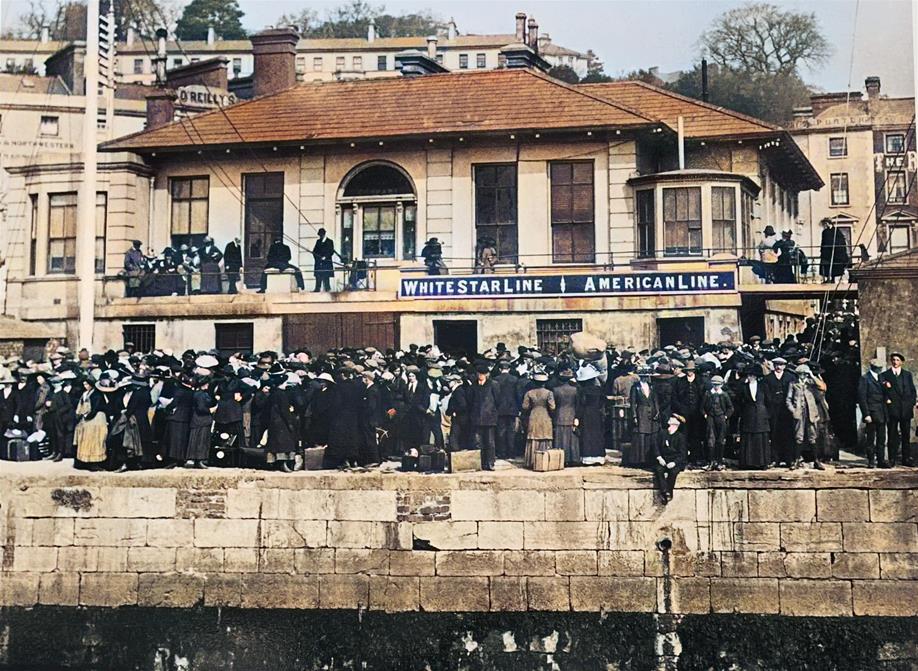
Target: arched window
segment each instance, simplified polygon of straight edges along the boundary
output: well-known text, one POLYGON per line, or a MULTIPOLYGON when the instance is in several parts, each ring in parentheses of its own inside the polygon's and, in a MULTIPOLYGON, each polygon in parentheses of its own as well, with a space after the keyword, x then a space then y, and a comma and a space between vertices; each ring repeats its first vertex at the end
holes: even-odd
POLYGON ((343 180, 337 203, 340 214, 341 232, 341 253, 343 258, 414 260, 416 253, 417 201, 415 189, 408 175, 396 165, 384 162, 373 162, 358 167, 343 180))

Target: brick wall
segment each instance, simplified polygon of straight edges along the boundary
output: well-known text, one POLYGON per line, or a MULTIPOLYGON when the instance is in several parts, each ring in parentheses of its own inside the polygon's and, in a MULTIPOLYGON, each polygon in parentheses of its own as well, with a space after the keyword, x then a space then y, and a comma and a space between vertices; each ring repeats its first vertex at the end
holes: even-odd
POLYGON ((759 613, 797 616, 918 615, 918 472, 755 473, 684 474, 670 506, 655 505, 648 477, 614 470, 573 469, 553 474, 518 472, 432 476, 393 474, 299 474, 150 472, 122 475, 0 476, 0 606, 50 605, 188 607, 196 605, 307 609, 368 609, 387 611, 593 611, 705 613, 759 613), (673 547, 664 554, 657 544, 669 539, 673 547))

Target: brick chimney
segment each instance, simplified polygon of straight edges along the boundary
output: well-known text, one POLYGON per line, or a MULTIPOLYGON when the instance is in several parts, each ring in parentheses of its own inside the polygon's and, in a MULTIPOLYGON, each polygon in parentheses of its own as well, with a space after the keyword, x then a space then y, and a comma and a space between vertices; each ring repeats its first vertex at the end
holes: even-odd
POLYGON ((516 41, 519 43, 526 43, 526 21, 527 15, 523 12, 517 12, 515 16, 516 22, 516 41))
POLYGON ((40 42, 44 44, 48 43, 50 40, 50 26, 42 24, 40 31, 40 42))
POLYGON ((177 95, 174 90, 163 88, 156 88, 154 91, 146 96, 146 130, 149 130, 164 126, 174 121, 177 95))
POLYGON ((532 16, 528 20, 528 29, 527 42, 525 42, 533 51, 538 52, 538 43, 539 27, 537 22, 532 16))
POLYGON ((866 88, 869 103, 873 103, 880 99, 881 83, 880 77, 876 76, 870 76, 865 79, 865 90, 866 88))
POLYGON ((253 85, 253 93, 256 97, 273 93, 293 87, 296 83, 296 46, 300 37, 294 28, 282 28, 268 29, 251 36, 252 49, 254 60, 253 85))
POLYGON ((431 35, 426 38, 427 44, 427 56, 429 59, 436 60, 437 53, 438 39, 437 35, 431 35))

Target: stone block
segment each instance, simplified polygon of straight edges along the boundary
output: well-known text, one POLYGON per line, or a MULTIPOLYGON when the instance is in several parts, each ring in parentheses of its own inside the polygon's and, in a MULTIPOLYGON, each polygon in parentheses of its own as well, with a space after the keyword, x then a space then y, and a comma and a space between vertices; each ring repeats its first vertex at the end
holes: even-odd
POLYGON ((550 491, 544 492, 545 512, 544 519, 550 521, 580 521, 585 520, 585 500, 584 491, 580 489, 570 489, 572 490, 550 491))
POLYGON ((431 576, 435 574, 435 552, 417 552, 408 550, 406 551, 391 551, 389 554, 389 574, 395 576, 431 576))
POLYGON ((870 520, 870 514, 867 490, 847 489, 827 489, 817 491, 817 517, 820 522, 860 522, 870 520))
POLYGON ((408 549, 412 548, 411 529, 412 525, 408 523, 353 521, 329 521, 328 526, 328 532, 327 543, 329 547, 342 548, 371 548, 408 549))
POLYGON ((777 489, 779 490, 752 490, 748 491, 750 521, 803 522, 809 522, 816 519, 816 503, 815 490, 777 489))
POLYGON ((53 572, 57 567, 57 558, 58 548, 54 547, 48 547, 31 546, 27 547, 15 547, 12 565, 12 571, 17 572, 53 572))
POLYGON ((289 294, 295 292, 297 288, 294 275, 290 272, 286 272, 278 270, 267 269, 265 272, 266 276, 265 293, 270 294, 289 294))
POLYGON ((527 585, 528 606, 529 610, 538 611, 569 611, 571 607, 570 598, 570 584, 568 578, 558 577, 530 577, 526 579, 527 585))
POLYGON ((262 519, 324 520, 353 521, 376 521, 383 522, 396 520, 396 504, 397 492, 393 490, 368 490, 352 489, 332 490, 310 489, 265 490, 262 495, 261 514, 262 519))
POLYGON ((726 578, 754 577, 758 575, 758 560, 757 553, 753 552, 725 552, 721 554, 721 575, 726 578))
POLYGON ((98 570, 98 548, 92 547, 63 547, 58 549, 57 570, 61 571, 84 572, 93 572, 98 570))
POLYGON ((98 516, 97 503, 100 493, 100 489, 96 487, 84 487, 30 487, 24 491, 17 492, 16 499, 16 509, 17 515, 27 518, 63 517, 69 518, 98 516))
POLYGON ((420 578, 405 576, 369 576, 369 609, 391 612, 417 611, 420 607, 420 578))
POLYGON ((843 523, 843 540, 844 550, 850 552, 918 552, 918 525, 911 523, 889 523, 872 522, 870 523, 843 523))
POLYGON ((694 553, 694 575, 700 577, 712 577, 721 575, 721 565, 719 553, 709 552, 698 552, 694 553))
POLYGON ((21 572, 0 573, 0 606, 21 607, 31 608, 39 602, 40 573, 21 572))
POLYGON ((254 548, 258 546, 258 520, 249 520, 243 519, 237 520, 203 519, 194 519, 194 546, 199 547, 254 548))
POLYGON ((656 582, 654 578, 644 577, 575 577, 570 578, 571 604, 573 611, 588 612, 608 611, 619 612, 653 612, 656 605, 656 582))
MULTIPOLYGON (((9 520, 9 524, 5 530, 6 536, 5 544, 8 546, 28 546, 32 545, 32 539, 34 523, 43 519, 55 519, 53 518, 41 518, 38 520, 20 517, 14 517, 9 520)), ((0 518, 0 523, 8 521, 6 517, 0 518)), ((72 519, 61 518, 71 522, 72 529, 72 519)), ((49 545, 46 543, 38 543, 42 545, 49 545)), ((0 530, 4 530, 1 526, 0 530)))
POLYGON ((785 550, 791 552, 798 551, 802 552, 823 551, 840 551, 842 547, 842 530, 841 523, 834 522, 830 523, 780 523, 781 533, 781 547, 785 550))
POLYGON ((557 550, 580 549, 590 550, 607 549, 608 530, 609 524, 592 521, 583 522, 524 522, 524 549, 536 549, 557 550))
POLYGON ((498 576, 503 574, 503 552, 499 551, 445 551, 436 553, 436 574, 444 576, 498 576))
POLYGON ((912 489, 888 490, 877 489, 869 491, 870 511, 870 520, 876 522, 918 522, 918 490, 912 489))
POLYGON ((76 573, 44 573, 40 577, 38 603, 42 605, 67 606, 79 606, 79 600, 80 575, 76 573))
POLYGON ((319 607, 323 609, 356 609, 367 608, 369 604, 369 576, 357 574, 349 575, 340 575, 324 574, 318 576, 319 590, 319 607))
POLYGON ((527 597, 526 578, 514 577, 491 577, 490 582, 490 610, 497 612, 517 612, 527 610, 527 597))
POLYGON ((684 577, 668 581, 661 579, 657 579, 657 606, 658 612, 668 612, 680 614, 707 614, 711 610, 710 587, 710 578, 684 577))
POLYGON ((828 578, 832 576, 831 557, 830 553, 822 553, 792 552, 785 555, 785 565, 786 575, 791 578, 828 578))
POLYGON ((106 546, 115 547, 142 546, 146 544, 146 534, 147 524, 146 520, 138 519, 88 518, 75 520, 74 533, 74 545, 81 546, 106 546))
POLYGON ((597 575, 598 569, 598 553, 594 551, 560 551, 555 553, 556 565, 556 574, 561 575, 597 575))
POLYGON ((639 550, 626 551, 599 551, 598 556, 598 575, 603 576, 644 576, 644 552, 639 550))
POLYGON ((258 550, 258 571, 262 573, 289 573, 291 574, 295 572, 295 551, 291 549, 263 548, 258 550))
POLYGON ((843 617, 852 615, 852 590, 850 582, 838 580, 781 580, 780 585, 780 603, 782 615, 797 616, 820 616, 843 617))
POLYGON ((117 573, 102 572, 98 573, 85 573, 81 576, 79 605, 86 606, 114 607, 137 604, 138 595, 138 575, 134 573, 117 573))
POLYGON ((127 558, 128 548, 104 547, 97 548, 97 570, 101 572, 127 572, 127 558))
POLYGON ((780 549, 780 525, 776 523, 754 522, 711 522, 711 549, 718 551, 776 551, 780 549))
POLYGON ((783 578, 787 576, 787 573, 784 560, 786 553, 782 552, 763 552, 758 554, 758 576, 764 578, 783 578))
MULTIPOLYGON (((832 553, 832 563, 831 567, 832 577, 843 579, 877 579, 881 577, 880 572, 881 561, 880 557, 889 555, 879 555, 872 553, 832 553)), ((913 577, 918 577, 917 569, 913 577)))
POLYGON ((147 528, 146 545, 156 547, 168 547, 187 548, 194 545, 194 523, 192 519, 154 519, 147 522, 147 528))
POLYGON ((696 551, 700 549, 699 532, 701 528, 696 522, 675 520, 671 521, 602 523, 598 530, 601 549, 618 550, 650 550, 656 547, 658 542, 663 539, 669 539, 675 552, 696 551))
POLYGON ((222 573, 224 568, 224 551, 219 548, 203 548, 184 547, 176 549, 175 564, 175 570, 181 572, 204 573, 222 573))
POLYGON ((396 522, 397 491, 393 490, 361 490, 348 489, 329 492, 331 503, 331 517, 326 519, 343 520, 390 522, 396 522))
POLYGON ((506 551, 504 555, 504 574, 510 576, 550 576, 555 575, 556 568, 555 553, 546 551, 506 551))
POLYGON ((459 490, 451 492, 451 500, 450 507, 452 519, 456 521, 534 521, 543 520, 545 515, 545 502, 543 493, 538 491, 506 489, 497 491, 459 490))
MULTIPOLYGON (((32 527, 31 542, 22 544, 38 546, 68 546, 74 544, 74 520, 70 518, 40 518, 32 520, 22 520, 30 523, 32 527)), ((19 534, 17 530, 17 544, 19 544, 19 534)))
POLYGON ((629 496, 627 490, 584 490, 585 516, 586 521, 628 520, 629 516, 629 496))
POLYGON ((143 547, 128 548, 127 567, 128 571, 147 573, 165 573, 174 571, 176 562, 176 548, 143 547))
POLYGON ((335 559, 334 572, 341 574, 351 574, 360 573, 380 575, 387 575, 389 571, 389 555, 390 551, 377 549, 337 549, 335 553, 335 559))
POLYGON ((524 539, 523 522, 478 522, 478 549, 495 549, 518 550, 523 549, 524 539))
POLYGON ((253 488, 227 489, 225 501, 225 513, 227 518, 237 519, 254 518, 259 518, 262 504, 262 490, 253 488))
POLYGON ((319 606, 319 593, 318 578, 314 576, 304 576, 280 574, 247 574, 243 576, 242 608, 268 608, 313 609, 319 606))
POLYGON ((690 577, 695 575, 696 557, 699 553, 672 552, 668 553, 669 569, 665 571, 663 555, 658 549, 644 551, 644 575, 658 577, 664 576, 668 572, 669 576, 690 577))
POLYGON ((695 491, 696 519, 700 522, 727 522, 748 521, 749 517, 747 490, 717 489, 700 489, 695 491))
POLYGON ((457 522, 451 521, 433 521, 414 524, 412 530, 414 539, 425 541, 436 550, 476 549, 478 545, 478 526, 476 522, 470 521, 457 522))
POLYGON ((141 573, 138 578, 138 585, 137 602, 139 606, 174 608, 190 608, 201 602, 204 597, 204 577, 180 573, 141 573))
POLYGON ((490 607, 489 578, 483 577, 437 577, 420 577, 420 603, 422 611, 433 612, 479 612, 488 611, 490 607))
POLYGON ((326 532, 327 526, 325 521, 262 520, 260 527, 260 539, 262 547, 273 548, 300 548, 307 547, 311 548, 324 547, 326 543, 326 532))
POLYGON ((633 489, 628 491, 628 503, 629 519, 633 521, 696 521, 696 491, 689 489, 675 489, 673 499, 666 506, 659 502, 654 489, 633 489))
POLYGON ((779 591, 779 580, 770 578, 711 578, 711 610, 715 613, 779 614, 780 610, 779 591))
POLYGON ((335 550, 328 548, 320 549, 299 549, 294 551, 295 569, 296 573, 301 574, 309 574, 313 575, 322 574, 329 574, 335 572, 335 550))
POLYGON ((242 575, 230 575, 212 574, 207 576, 204 585, 204 605, 208 607, 240 607, 242 603, 242 596, 244 587, 242 575))
POLYGON ((223 551, 224 555, 224 570, 228 573, 253 573, 258 571, 259 561, 259 556, 258 551, 254 548, 227 548, 223 551))
POLYGON ((918 553, 885 553, 879 555, 881 577, 885 579, 918 580, 918 553))
POLYGON ((94 505, 98 517, 140 518, 173 518, 176 514, 176 489, 170 486, 161 488, 147 487, 102 487, 99 494, 95 500, 94 505))
POLYGON ((897 581, 885 580, 873 581, 852 581, 853 591, 853 609, 854 615, 886 616, 897 617, 913 617, 918 616, 918 581, 897 581))

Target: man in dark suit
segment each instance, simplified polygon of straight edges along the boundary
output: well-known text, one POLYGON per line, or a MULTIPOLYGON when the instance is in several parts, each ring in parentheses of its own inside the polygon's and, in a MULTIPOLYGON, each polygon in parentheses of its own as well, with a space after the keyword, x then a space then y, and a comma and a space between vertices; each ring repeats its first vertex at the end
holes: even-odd
POLYGON ((240 239, 237 237, 228 243, 225 248, 223 253, 224 269, 227 277, 228 285, 228 294, 237 294, 237 285, 240 279, 240 273, 242 266, 242 252, 240 244, 240 239))
POLYGON ((902 368, 905 358, 902 353, 894 352, 890 354, 890 368, 881 374, 885 393, 888 418, 887 429, 889 458, 892 466, 896 464, 898 454, 901 447, 901 461, 903 465, 913 466, 909 452, 910 424, 918 397, 911 372, 902 368))
POLYGON ((514 452, 514 437, 516 424, 519 418, 520 408, 517 399, 517 385, 519 378, 510 374, 510 361, 502 361, 498 366, 500 372, 493 379, 498 389, 498 422, 496 430, 496 449, 497 457, 503 459, 511 458, 514 452))
POLYGON ((490 365, 486 362, 479 362, 476 366, 477 378, 473 384, 472 401, 472 426, 475 433, 475 442, 481 453, 481 462, 483 470, 494 470, 496 458, 495 434, 498 421, 498 389, 494 381, 489 377, 490 365))
POLYGON ((318 238, 313 248, 315 285, 314 292, 325 291, 331 291, 330 286, 330 280, 334 272, 333 265, 333 257, 335 254, 334 244, 332 240, 326 236, 326 231, 323 227, 318 230, 318 238))
POLYGON ((359 464, 364 466, 380 464, 379 436, 385 423, 385 412, 380 388, 376 381, 376 374, 372 371, 365 371, 362 376, 366 389, 364 393, 361 415, 361 426, 364 438, 358 460, 359 464))
MULTIPOLYGON (((277 238, 272 244, 268 251, 265 269, 276 269, 281 271, 292 270, 298 287, 301 292, 304 288, 304 283, 302 273, 298 267, 290 263, 292 254, 289 246, 285 244, 281 238, 277 238)), ((263 271, 261 279, 261 285, 258 293, 265 293, 267 282, 267 274, 263 271)))
POLYGON ((866 427, 866 448, 868 460, 868 468, 875 468, 878 460, 881 468, 888 467, 885 451, 886 441, 887 409, 884 390, 880 375, 883 369, 883 362, 879 359, 874 359, 870 362, 868 372, 861 377, 858 387, 858 402, 866 427))
POLYGON ((794 420, 786 405, 786 400, 790 386, 796 381, 796 375, 786 369, 787 361, 782 357, 777 357, 772 360, 774 371, 762 379, 768 395, 771 446, 773 459, 777 462, 783 462, 790 466, 793 458, 795 445, 794 420))

